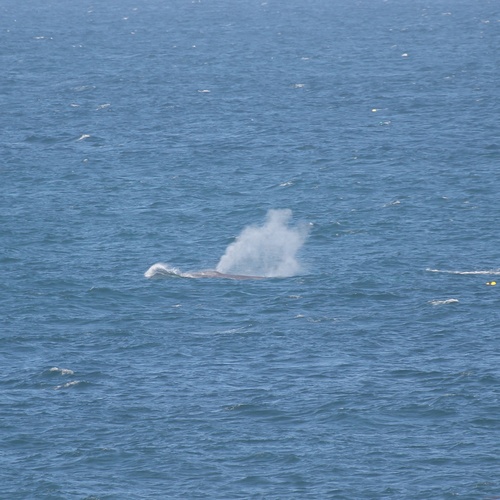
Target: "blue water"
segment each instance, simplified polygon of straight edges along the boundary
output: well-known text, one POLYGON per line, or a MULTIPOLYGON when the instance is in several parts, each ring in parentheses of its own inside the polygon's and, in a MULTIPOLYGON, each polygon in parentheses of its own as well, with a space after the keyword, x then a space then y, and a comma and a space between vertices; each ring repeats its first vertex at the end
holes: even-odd
POLYGON ((117 2, 2 0, 0 7, 0 322, 0 499, 156 499, 175 498, 490 499, 500 497, 500 283, 500 252, 498 238, 500 167, 500 5, 497 1, 459 0, 291 0, 124 0, 117 2), (257 274, 260 279, 195 278, 214 269, 228 274, 257 274), (286 214, 274 231, 264 230, 272 213, 286 214), (144 275, 155 263, 167 271, 148 278, 144 275), (227 251, 239 262, 221 260, 227 251))

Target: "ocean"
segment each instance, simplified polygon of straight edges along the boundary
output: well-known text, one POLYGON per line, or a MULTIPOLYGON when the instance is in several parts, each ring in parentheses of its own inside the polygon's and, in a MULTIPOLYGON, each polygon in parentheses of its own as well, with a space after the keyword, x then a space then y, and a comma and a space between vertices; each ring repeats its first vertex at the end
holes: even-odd
POLYGON ((228 499, 500 499, 500 254, 498 239, 500 168, 500 4, 493 0, 162 0, 70 1, 2 0, 0 7, 0 271, 0 498, 9 500, 228 499))

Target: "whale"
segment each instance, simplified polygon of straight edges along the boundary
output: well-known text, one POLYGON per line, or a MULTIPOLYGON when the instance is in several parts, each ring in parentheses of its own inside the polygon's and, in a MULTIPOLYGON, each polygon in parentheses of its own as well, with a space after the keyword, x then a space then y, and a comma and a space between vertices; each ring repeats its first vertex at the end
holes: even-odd
POLYGON ((254 280, 265 279, 265 277, 263 276, 243 275, 222 273, 215 270, 204 270, 195 272, 183 273, 183 277, 194 278, 217 278, 221 279, 244 280, 254 280))
POLYGON ((149 268, 144 274, 146 278, 160 278, 164 277, 187 278, 208 278, 219 279, 242 280, 256 280, 265 279, 265 276, 247 275, 224 273, 211 269, 196 271, 183 272, 178 269, 162 263, 156 263, 149 268))

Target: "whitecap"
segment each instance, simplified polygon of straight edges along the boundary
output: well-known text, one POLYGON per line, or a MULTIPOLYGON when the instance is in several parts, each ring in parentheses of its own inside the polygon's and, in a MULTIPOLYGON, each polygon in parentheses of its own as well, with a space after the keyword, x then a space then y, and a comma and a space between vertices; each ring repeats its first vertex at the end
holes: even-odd
POLYGON ((436 306, 439 305, 445 305, 459 302, 459 300, 452 298, 448 299, 442 300, 435 300, 429 301, 429 304, 436 306))
POLYGON ((69 388, 77 385, 83 382, 81 381, 72 381, 61 385, 54 387, 54 390, 57 390, 69 388))
POLYGON ((427 268, 426 271, 430 272, 439 273, 453 274, 462 275, 500 275, 500 269, 486 270, 463 271, 457 270, 444 270, 427 268))
POLYGON ((400 205, 401 203, 401 201, 399 200, 394 200, 390 202, 385 204, 383 208, 391 206, 400 205))
POLYGON ((69 369, 56 367, 53 367, 49 369, 49 372, 56 373, 58 373, 62 375, 73 375, 74 373, 74 371, 69 369))

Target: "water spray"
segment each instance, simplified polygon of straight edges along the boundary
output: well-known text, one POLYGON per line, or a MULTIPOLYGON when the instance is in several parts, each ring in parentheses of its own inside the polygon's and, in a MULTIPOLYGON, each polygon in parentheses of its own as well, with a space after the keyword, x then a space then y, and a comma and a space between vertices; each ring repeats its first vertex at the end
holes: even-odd
POLYGON ((302 270, 297 255, 308 235, 309 226, 305 223, 290 227, 289 222, 292 216, 292 211, 288 209, 274 209, 268 211, 265 222, 261 225, 252 225, 245 227, 234 242, 230 244, 214 270, 184 272, 162 263, 155 264, 148 269, 144 275, 148 278, 172 276, 192 278, 209 278, 254 279, 267 277, 272 278, 278 277, 283 278, 297 275, 302 270))

